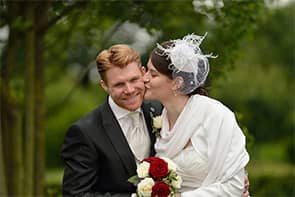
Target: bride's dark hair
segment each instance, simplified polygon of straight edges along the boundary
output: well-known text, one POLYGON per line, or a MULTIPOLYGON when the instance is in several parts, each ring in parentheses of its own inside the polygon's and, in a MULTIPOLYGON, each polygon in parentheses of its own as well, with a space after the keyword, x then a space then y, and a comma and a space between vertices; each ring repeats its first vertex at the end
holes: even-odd
MULTIPOLYGON (((166 75, 168 78, 173 79, 173 70, 169 68, 169 64, 170 66, 172 64, 170 59, 165 53, 164 55, 162 50, 157 47, 152 51, 152 52, 150 56, 151 61, 154 67, 162 74, 166 75)), ((200 86, 201 87, 199 87, 187 95, 189 96, 197 94, 208 96, 208 92, 205 88, 200 86)), ((167 48, 174 45, 174 43, 170 41, 166 41, 166 42, 161 43, 161 46, 165 48, 167 48)), ((186 75, 191 75, 191 73, 190 73, 179 71, 178 74, 179 75, 183 76, 183 79, 187 78, 184 76, 186 75)), ((184 87, 187 87, 195 84, 190 84, 190 82, 185 80, 184 80, 184 87)))

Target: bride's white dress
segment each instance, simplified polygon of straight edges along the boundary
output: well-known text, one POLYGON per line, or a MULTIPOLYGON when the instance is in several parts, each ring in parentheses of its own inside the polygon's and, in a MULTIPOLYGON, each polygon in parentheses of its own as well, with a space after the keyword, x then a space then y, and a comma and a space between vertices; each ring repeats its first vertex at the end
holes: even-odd
POLYGON ((174 156, 173 161, 177 164, 178 168, 177 167, 178 174, 182 177, 183 181, 181 192, 188 191, 201 187, 203 181, 208 173, 207 159, 202 157, 199 153, 194 150, 193 146, 190 146, 186 148, 175 157, 174 156))
POLYGON ((178 166, 177 171, 183 180, 181 191, 182 197, 191 197, 242 196, 244 185, 244 166, 248 163, 249 157, 245 148, 245 138, 230 111, 223 105, 219 102, 213 99, 198 95, 191 97, 178 119, 173 128, 169 130, 167 116, 165 108, 163 112, 163 123, 161 133, 162 137, 158 139, 155 146, 158 156, 162 156, 167 157, 174 161, 178 166), (188 141, 192 142, 187 145, 188 141))
POLYGON ((244 170, 242 170, 225 183, 216 183, 205 187, 201 187, 204 180, 208 174, 208 159, 206 155, 206 144, 201 132, 196 134, 191 138, 193 145, 188 146, 172 159, 176 163, 178 167, 177 172, 182 177, 183 181, 182 187, 180 192, 186 192, 181 196, 200 196, 202 193, 204 197, 213 196, 236 196, 243 191, 244 186, 244 170), (198 146, 201 148, 196 148, 194 148, 198 146))

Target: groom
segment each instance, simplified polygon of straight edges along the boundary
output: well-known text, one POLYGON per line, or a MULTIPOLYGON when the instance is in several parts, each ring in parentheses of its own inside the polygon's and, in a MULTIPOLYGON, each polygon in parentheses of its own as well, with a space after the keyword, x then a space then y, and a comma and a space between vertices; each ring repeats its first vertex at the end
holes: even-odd
MULTIPOLYGON (((155 141, 155 137, 151 132, 152 130, 150 112, 158 116, 161 112, 162 108, 160 104, 155 102, 143 102, 143 97, 145 89, 142 77, 145 71, 141 64, 140 57, 138 53, 126 45, 114 45, 107 50, 102 51, 96 58, 96 63, 101 79, 100 83, 103 88, 109 95, 105 102, 97 108, 80 119, 69 128, 65 136, 61 152, 61 156, 64 161, 63 196, 72 196, 95 197, 109 196, 118 197, 130 197, 135 191, 135 187, 126 180, 136 174, 136 164, 145 157, 154 155, 153 145, 155 141), (136 129, 134 129, 133 124, 135 122, 133 114, 137 114, 140 127, 140 133, 136 135, 136 129)), ((247 193, 248 187, 244 186, 247 193)), ((244 192, 244 197, 249 196, 244 192)))
POLYGON ((145 91, 143 77, 145 70, 141 65, 140 56, 135 50, 125 45, 115 45, 106 50, 102 51, 96 58, 96 63, 101 79, 100 83, 103 88, 109 95, 105 102, 100 106, 89 113, 71 126, 66 133, 61 152, 61 156, 65 163, 63 182, 63 196, 83 196, 87 197, 110 196, 131 196, 135 191, 135 187, 126 180, 136 174, 136 164, 144 158, 154 154, 153 146, 155 139, 152 130, 150 113, 160 114, 162 108, 160 104, 149 102, 143 102, 144 93, 145 91), (136 134, 136 129, 132 126, 135 121, 140 125, 140 132, 136 134), (137 120, 133 119, 133 114, 136 114, 137 120))

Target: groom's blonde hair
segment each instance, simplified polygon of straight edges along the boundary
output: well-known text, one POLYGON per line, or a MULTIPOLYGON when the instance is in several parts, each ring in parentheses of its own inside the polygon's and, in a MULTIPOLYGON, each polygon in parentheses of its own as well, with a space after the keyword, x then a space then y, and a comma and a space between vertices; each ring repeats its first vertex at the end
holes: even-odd
POLYGON ((98 71, 102 80, 106 82, 106 77, 105 73, 109 68, 114 67, 118 67, 122 68, 126 66, 130 63, 135 62, 137 63, 139 67, 141 67, 141 63, 140 56, 135 50, 127 45, 123 44, 118 44, 110 47, 109 49, 101 51, 97 56, 96 59, 96 63, 98 71))

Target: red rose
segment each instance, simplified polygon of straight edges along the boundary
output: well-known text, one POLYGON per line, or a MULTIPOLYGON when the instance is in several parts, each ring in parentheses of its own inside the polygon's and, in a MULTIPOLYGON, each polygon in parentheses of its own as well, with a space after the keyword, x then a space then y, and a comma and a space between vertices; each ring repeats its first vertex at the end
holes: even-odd
POLYGON ((157 179, 165 177, 168 175, 168 163, 162 159, 155 157, 153 157, 148 160, 147 161, 147 162, 150 161, 150 165, 149 174, 150 174, 152 178, 157 179))
POLYGON ((158 157, 149 157, 147 158, 146 158, 142 161, 145 161, 150 163, 159 159, 158 157))
POLYGON ((168 197, 170 193, 170 189, 169 184, 168 186, 165 182, 159 181, 160 182, 156 182, 154 186, 152 188, 152 197, 168 197))

